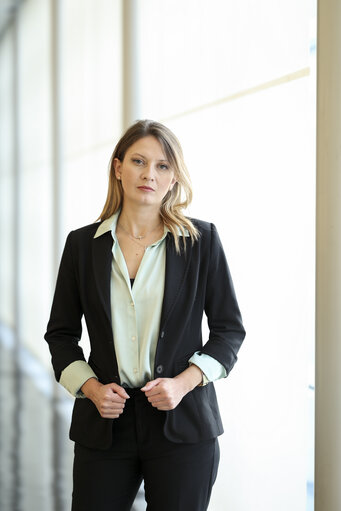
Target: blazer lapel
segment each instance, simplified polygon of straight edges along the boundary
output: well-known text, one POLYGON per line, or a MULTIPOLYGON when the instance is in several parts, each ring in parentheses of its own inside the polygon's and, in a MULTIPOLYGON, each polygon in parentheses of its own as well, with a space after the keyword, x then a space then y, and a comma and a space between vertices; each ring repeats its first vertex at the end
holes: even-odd
POLYGON ((112 249, 113 240, 110 230, 102 235, 92 240, 93 269, 98 293, 106 315, 111 325, 111 302, 110 298, 111 282, 112 249))
MULTIPOLYGON (((186 253, 179 255, 176 251, 172 235, 169 232, 166 239, 166 263, 165 288, 161 316, 160 331, 163 329, 173 310, 185 282, 191 256, 192 245, 189 238, 186 238, 186 253)), ((182 244, 183 238, 180 238, 180 244, 182 244)))

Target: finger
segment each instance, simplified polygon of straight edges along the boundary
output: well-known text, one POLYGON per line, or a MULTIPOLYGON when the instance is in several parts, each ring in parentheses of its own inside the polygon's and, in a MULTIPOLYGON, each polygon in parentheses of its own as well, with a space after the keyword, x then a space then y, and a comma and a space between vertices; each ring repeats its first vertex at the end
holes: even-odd
POLYGON ((111 419, 115 419, 119 418, 121 414, 119 413, 102 413, 101 416, 102 418, 111 419))
POLYGON ((151 391, 150 393, 146 393, 146 397, 147 397, 149 401, 160 401, 166 399, 167 396, 163 394, 160 392, 155 392, 151 391))
POLYGON ((108 410, 102 409, 98 411, 100 411, 100 415, 104 418, 116 418, 120 416, 123 412, 123 410, 108 410))
POLYGON ((155 396, 163 396, 162 391, 157 388, 153 389, 151 391, 145 392, 146 397, 149 398, 155 396))
POLYGON ((101 409, 106 410, 123 410, 125 406, 125 403, 121 402, 117 402, 112 400, 103 400, 100 404, 101 409))
POLYGON ((167 405, 160 403, 151 403, 151 406, 159 410, 164 410, 168 409, 167 406, 167 405))
POLYGON ((160 399, 154 398, 154 400, 149 400, 151 405, 156 408, 160 410, 171 410, 177 407, 178 402, 175 398, 167 397, 166 396, 160 399))
POLYGON ((143 388, 142 386, 141 391, 146 392, 150 391, 152 389, 160 383, 161 379, 159 378, 156 379, 148 382, 147 383, 143 388))
POLYGON ((125 403, 126 401, 126 399, 122 397, 118 394, 116 393, 112 393, 114 394, 111 394, 109 399, 111 403, 125 403))
POLYGON ((102 410, 106 412, 107 413, 122 413, 124 409, 124 405, 123 407, 102 407, 102 410))
POLYGON ((153 397, 149 397, 148 400, 152 406, 156 406, 164 405, 168 404, 168 402, 166 398, 161 396, 151 396, 153 397))
POLYGON ((120 408, 124 406, 126 400, 118 396, 111 396, 109 397, 105 397, 101 400, 99 401, 103 407, 106 407, 107 409, 120 408))
POLYGON ((108 403, 106 407, 105 408, 106 410, 119 411, 123 411, 124 407, 124 403, 108 403))
POLYGON ((113 382, 110 386, 111 390, 125 400, 125 399, 129 399, 130 397, 123 387, 114 383, 113 382))

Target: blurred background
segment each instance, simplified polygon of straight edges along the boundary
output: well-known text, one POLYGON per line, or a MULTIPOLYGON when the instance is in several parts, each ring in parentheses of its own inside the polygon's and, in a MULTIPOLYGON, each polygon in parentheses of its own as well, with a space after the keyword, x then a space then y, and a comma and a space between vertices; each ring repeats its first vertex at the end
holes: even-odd
MULTIPOLYGON (((188 214, 214 222, 222 238, 247 332, 238 362, 228 379, 216 384, 225 430, 220 440, 221 461, 209 511, 311 511, 313 506, 315 222, 316 0, 1 0, 0 5, 0 425, 0 511, 67 511, 71 502, 73 445, 67 437, 73 398, 53 382, 48 349, 43 337, 47 324, 59 261, 67 233, 98 218, 106 196, 109 158, 122 131, 137 118, 151 118, 165 123, 180 139, 193 183, 194 199, 188 214)), ((133 507, 135 511, 145 510, 142 488, 133 507)), ((81 344, 88 353, 86 330, 81 344)))

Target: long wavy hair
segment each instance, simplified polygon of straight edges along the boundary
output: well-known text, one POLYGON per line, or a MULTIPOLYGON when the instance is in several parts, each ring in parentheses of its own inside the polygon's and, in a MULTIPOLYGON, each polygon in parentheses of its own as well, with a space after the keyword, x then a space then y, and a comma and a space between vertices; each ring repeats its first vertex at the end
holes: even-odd
MULTIPOLYGON (((117 157, 122 163, 128 148, 141 138, 148 136, 152 136, 156 138, 160 144, 177 180, 171 190, 169 190, 163 199, 160 208, 160 215, 164 224, 173 235, 176 251, 180 253, 179 234, 179 230, 184 237, 186 228, 191 238, 192 244, 199 236, 199 232, 188 217, 184 215, 183 210, 187 208, 192 199, 192 190, 190 177, 184 161, 181 145, 175 135, 165 126, 158 122, 150 120, 139 120, 130 127, 123 135, 117 144, 110 159, 109 166, 109 183, 106 201, 103 209, 97 220, 103 221, 113 215, 123 206, 124 194, 121 181, 116 178, 114 166, 114 161, 117 157)), ((182 246, 186 247, 185 242, 182 246)))

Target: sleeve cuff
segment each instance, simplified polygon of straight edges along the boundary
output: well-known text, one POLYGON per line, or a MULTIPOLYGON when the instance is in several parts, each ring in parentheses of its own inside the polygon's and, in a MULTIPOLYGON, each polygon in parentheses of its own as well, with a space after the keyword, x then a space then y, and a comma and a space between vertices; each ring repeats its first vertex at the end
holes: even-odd
POLYGON ((83 398, 85 397, 81 390, 82 385, 88 380, 93 377, 98 379, 96 375, 89 365, 89 364, 84 361, 79 360, 71 363, 62 371, 60 380, 60 384, 69 392, 76 398, 83 398))
POLYGON ((203 378, 202 385, 205 385, 210 382, 223 378, 227 376, 227 372, 222 364, 212 357, 199 351, 194 353, 192 357, 188 360, 190 364, 194 364, 200 368, 203 373, 203 378))

